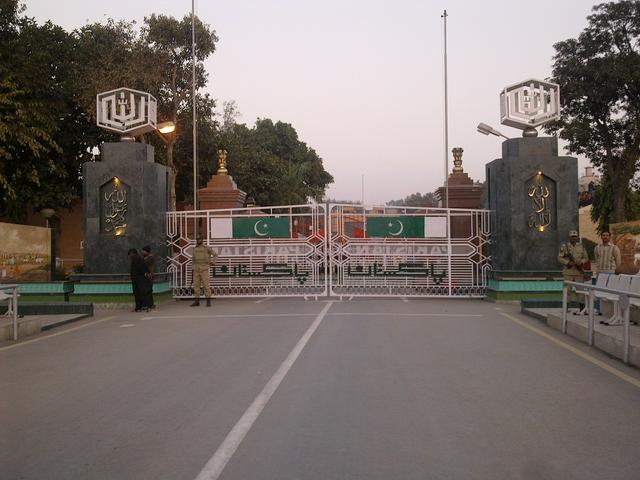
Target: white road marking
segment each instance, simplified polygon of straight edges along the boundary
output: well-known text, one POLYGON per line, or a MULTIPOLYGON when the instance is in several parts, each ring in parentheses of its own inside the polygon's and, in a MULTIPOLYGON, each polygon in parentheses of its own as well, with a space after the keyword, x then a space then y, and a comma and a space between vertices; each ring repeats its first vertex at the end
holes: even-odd
POLYGON ((265 297, 267 298, 263 298, 254 302, 257 304, 262 303, 269 300, 273 298, 274 297, 265 297))
POLYGON ((405 297, 401 297, 401 299, 404 303, 408 303, 410 301, 405 297))
POLYGON ((320 324, 333 303, 329 301, 325 306, 272 377, 242 416, 196 478, 196 480, 217 480, 266 405, 281 383, 320 324))
MULTIPOLYGON (((314 316, 317 314, 309 313, 275 313, 271 314, 235 314, 195 315, 167 315, 147 317, 142 317, 141 320, 166 319, 199 319, 222 318, 243 318, 292 317, 303 317, 314 316)), ((484 314, 464 314, 442 313, 409 313, 377 312, 337 312, 324 315, 329 317, 352 316, 387 316, 391 318, 398 317, 459 317, 463 318, 468 317, 484 317, 484 314)), ((332 304, 334 301, 328 301, 327 305, 332 304)))
POLYGON ((484 314, 464 314, 442 313, 390 313, 374 312, 370 313, 350 312, 346 312, 342 313, 331 313, 326 316, 387 316, 391 318, 398 317, 459 317, 463 318, 470 317, 484 317, 484 314))
POLYGON ((133 327, 136 325, 134 324, 123 324, 119 326, 121 327, 119 328, 126 328, 133 327))

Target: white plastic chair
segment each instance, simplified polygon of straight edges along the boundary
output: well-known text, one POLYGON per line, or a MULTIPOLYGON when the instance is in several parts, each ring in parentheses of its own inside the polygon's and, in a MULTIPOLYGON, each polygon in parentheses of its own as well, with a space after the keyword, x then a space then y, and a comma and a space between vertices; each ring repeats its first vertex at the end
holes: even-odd
POLYGON ((597 298, 611 301, 614 305, 614 313, 607 322, 600 322, 610 325, 621 325, 623 322, 619 306, 619 294, 628 291, 631 280, 631 277, 627 275, 616 275, 614 274, 609 277, 606 288, 611 290, 615 290, 620 293, 612 293, 595 291, 595 295, 597 298))
POLYGON ((3 290, 0 290, 0 303, 7 302, 8 306, 7 310, 4 314, 4 316, 12 316, 13 314, 13 295, 12 293, 8 293, 3 290))

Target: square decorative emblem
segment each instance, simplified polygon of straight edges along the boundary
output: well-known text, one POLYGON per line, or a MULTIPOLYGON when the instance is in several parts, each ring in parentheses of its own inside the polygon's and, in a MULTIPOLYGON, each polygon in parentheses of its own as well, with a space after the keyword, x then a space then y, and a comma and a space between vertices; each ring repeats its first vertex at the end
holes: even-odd
POLYGON ((127 88, 121 88, 97 94, 97 126, 123 134, 138 135, 155 129, 157 121, 157 101, 151 94, 127 88))
POLYGON ((530 79, 507 87, 503 91, 500 96, 501 112, 501 123, 508 126, 524 130, 533 129, 558 118, 560 109, 559 85, 552 83, 534 79, 530 79))

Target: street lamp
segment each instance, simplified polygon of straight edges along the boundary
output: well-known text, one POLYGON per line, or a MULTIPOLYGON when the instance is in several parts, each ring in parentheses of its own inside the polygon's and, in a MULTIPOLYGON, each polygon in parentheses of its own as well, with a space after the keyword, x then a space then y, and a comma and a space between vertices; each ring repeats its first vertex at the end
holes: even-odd
POLYGON ((172 121, 166 121, 158 124, 156 128, 157 131, 162 134, 167 134, 172 133, 175 131, 176 127, 175 123, 172 121))
POLYGON ((477 127, 477 131, 485 135, 490 135, 501 136, 505 138, 505 139, 509 139, 510 138, 506 136, 498 131, 494 129, 490 126, 484 123, 479 123, 477 127))
POLYGON ((45 218, 46 222, 46 227, 51 229, 51 244, 50 257, 51 261, 50 266, 51 281, 55 281, 56 265, 56 233, 55 226, 52 219, 55 214, 55 210, 51 208, 45 208, 40 211, 40 214, 45 218))

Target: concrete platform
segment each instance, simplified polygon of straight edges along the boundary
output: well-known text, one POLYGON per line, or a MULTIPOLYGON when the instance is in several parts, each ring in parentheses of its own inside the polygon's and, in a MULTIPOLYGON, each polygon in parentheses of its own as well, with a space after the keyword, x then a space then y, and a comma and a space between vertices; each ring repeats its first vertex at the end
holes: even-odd
MULTIPOLYGON (((18 319, 18 335, 19 339, 34 335, 47 330, 91 316, 90 314, 75 313, 73 314, 28 315, 18 319)), ((7 340, 13 340, 13 319, 10 317, 0 317, 0 341, 7 340)))
MULTIPOLYGON (((597 316, 594 331, 594 347, 618 359, 623 359, 623 326, 612 326, 602 325, 598 322, 609 317, 604 316, 597 316)), ((522 313, 546 322, 551 327, 558 330, 562 330, 562 308, 523 308, 522 313)), ((567 317, 567 334, 585 343, 588 343, 588 316, 579 316, 569 313, 567 317)), ((630 325, 630 350, 629 363, 640 368, 640 326, 630 325)))

